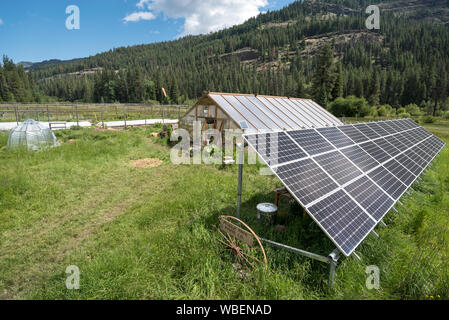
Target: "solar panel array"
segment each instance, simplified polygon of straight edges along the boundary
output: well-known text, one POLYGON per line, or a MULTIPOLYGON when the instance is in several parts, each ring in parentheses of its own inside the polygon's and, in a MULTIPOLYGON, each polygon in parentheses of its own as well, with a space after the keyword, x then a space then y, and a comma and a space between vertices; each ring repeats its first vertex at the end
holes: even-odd
POLYGON ((325 128, 244 135, 245 140, 249 143, 279 178, 295 198, 307 211, 342 252, 348 257, 382 219, 425 169, 434 158, 444 147, 445 143, 410 119, 402 119, 325 128))

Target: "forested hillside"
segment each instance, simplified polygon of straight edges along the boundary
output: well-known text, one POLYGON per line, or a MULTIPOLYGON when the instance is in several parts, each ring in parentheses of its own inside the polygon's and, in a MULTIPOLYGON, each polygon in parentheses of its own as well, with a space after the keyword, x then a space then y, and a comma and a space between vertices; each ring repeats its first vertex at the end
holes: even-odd
MULTIPOLYGON (((252 19, 241 25, 208 35, 186 37, 175 41, 115 49, 87 58, 52 64, 32 65, 33 77, 41 93, 66 101, 105 102, 141 102, 145 101, 178 102, 199 97, 204 90, 239 92, 306 97, 312 97, 322 104, 327 104, 339 97, 352 95, 366 98, 372 106, 387 104, 397 108, 413 103, 420 105, 437 105, 448 96, 449 45, 448 12, 449 0, 400 1, 344 0, 296 2, 278 11, 269 12, 252 19), (380 30, 367 30, 365 26, 366 15, 365 8, 372 4, 379 4, 381 11, 380 30), (169 99, 163 99, 160 87, 167 88, 169 99)), ((17 101, 24 101, 22 96, 13 95, 17 101)))

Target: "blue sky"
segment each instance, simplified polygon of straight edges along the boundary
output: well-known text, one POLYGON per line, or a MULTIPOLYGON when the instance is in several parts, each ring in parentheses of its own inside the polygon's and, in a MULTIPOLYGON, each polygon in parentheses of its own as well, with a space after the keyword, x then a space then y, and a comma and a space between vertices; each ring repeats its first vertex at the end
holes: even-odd
POLYGON ((172 40, 184 35, 205 33, 243 22, 258 13, 282 8, 295 0, 68 0, 23 0, 19 1, 4 0, 0 2, 0 55, 6 54, 16 62, 25 61, 36 62, 51 59, 70 59, 90 56, 116 47, 172 40), (66 29, 66 20, 69 16, 66 12, 66 8, 71 5, 79 6, 80 13, 80 30, 70 30, 66 29))

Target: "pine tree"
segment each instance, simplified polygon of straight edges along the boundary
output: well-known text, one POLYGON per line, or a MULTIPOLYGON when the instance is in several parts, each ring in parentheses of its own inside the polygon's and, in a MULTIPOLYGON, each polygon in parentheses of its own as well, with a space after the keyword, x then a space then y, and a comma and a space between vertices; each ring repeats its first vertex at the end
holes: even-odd
POLYGON ((370 92, 368 100, 371 105, 373 106, 377 106, 379 105, 380 97, 380 80, 378 74, 376 70, 374 70, 372 76, 370 87, 370 92))
POLYGON ((364 97, 364 90, 363 81, 359 74, 358 76, 355 77, 355 84, 354 93, 357 97, 361 98, 364 97))
POLYGON ((333 51, 330 45, 327 44, 322 47, 318 56, 317 63, 317 67, 316 67, 312 82, 312 92, 317 102, 325 106, 332 98, 332 91, 334 86, 335 78, 335 67, 334 62, 333 51))
POLYGON ((342 64, 340 63, 338 63, 336 70, 335 80, 334 87, 332 91, 332 98, 334 99, 339 97, 343 97, 343 75, 342 64))

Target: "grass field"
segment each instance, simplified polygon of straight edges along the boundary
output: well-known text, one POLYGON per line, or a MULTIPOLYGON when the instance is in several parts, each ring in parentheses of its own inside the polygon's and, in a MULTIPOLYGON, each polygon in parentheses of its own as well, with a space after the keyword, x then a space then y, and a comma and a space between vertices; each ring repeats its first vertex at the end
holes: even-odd
MULTIPOLYGON (((150 132, 136 128, 125 131, 103 132, 90 129, 58 132, 62 146, 45 152, 33 153, 5 150, 7 134, 0 135, 0 298, 9 299, 317 299, 449 299, 449 148, 445 149, 409 195, 402 198, 403 206, 397 205, 398 213, 390 212, 384 220, 388 227, 377 227, 380 238, 369 236, 357 250, 362 259, 343 258, 337 272, 334 291, 327 287, 328 267, 321 263, 268 247, 269 268, 256 270, 242 281, 233 269, 230 257, 223 253, 219 244, 212 236, 213 225, 217 223, 217 217, 223 214, 234 215, 236 208, 237 167, 171 165, 168 147, 152 139, 150 132), (66 290, 66 270, 68 265, 77 265, 81 272, 81 290, 66 290), (380 269, 380 290, 367 290, 365 267, 376 264, 380 269), (157 158, 163 160, 162 167, 138 169, 130 165, 130 161, 143 158, 157 158)), ((263 228, 255 222, 255 207, 258 202, 273 201, 272 189, 281 185, 277 178, 258 175, 257 167, 246 165, 244 173, 243 196, 243 218, 262 236, 326 255, 333 250, 332 244, 311 219, 289 216, 286 233, 280 233, 271 228, 263 228)), ((449 142, 449 125, 435 124, 427 128, 449 142)))

